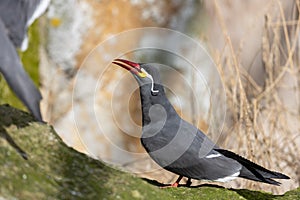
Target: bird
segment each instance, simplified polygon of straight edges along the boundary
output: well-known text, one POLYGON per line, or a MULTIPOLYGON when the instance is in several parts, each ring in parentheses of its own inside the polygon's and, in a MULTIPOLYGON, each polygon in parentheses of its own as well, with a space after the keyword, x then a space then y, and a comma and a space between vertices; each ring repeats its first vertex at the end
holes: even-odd
POLYGON ((40 110, 40 102, 42 98, 41 94, 28 75, 25 71, 16 49, 23 51, 27 49, 28 45, 27 28, 33 23, 35 19, 42 15, 48 7, 50 0, 0 0, 0 43, 1 47, 0 58, 0 71, 3 75, 5 80, 16 95, 24 104, 38 121, 43 121, 40 110))
POLYGON ((288 176, 281 173, 269 170, 233 152, 219 147, 200 130, 180 117, 166 96, 160 77, 158 64, 138 63, 123 59, 118 58, 111 62, 131 72, 138 83, 139 87, 142 113, 142 126, 141 143, 147 152, 154 161, 163 168, 178 175, 178 179, 169 186, 177 188, 183 176, 188 178, 187 185, 191 185, 191 179, 224 182, 230 181, 238 177, 251 180, 279 186, 281 183, 273 179, 290 179, 288 176))

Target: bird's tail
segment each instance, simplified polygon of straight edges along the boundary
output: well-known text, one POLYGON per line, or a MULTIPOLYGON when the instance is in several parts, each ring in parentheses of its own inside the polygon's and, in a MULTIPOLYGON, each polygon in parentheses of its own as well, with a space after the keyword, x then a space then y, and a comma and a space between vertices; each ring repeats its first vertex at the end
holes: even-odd
POLYGON ((222 149, 214 149, 225 156, 233 159, 237 161, 243 166, 240 172, 239 177, 256 181, 258 181, 270 184, 276 185, 280 185, 280 183, 272 179, 290 179, 289 177, 281 173, 277 172, 271 171, 244 158, 230 151, 222 149))

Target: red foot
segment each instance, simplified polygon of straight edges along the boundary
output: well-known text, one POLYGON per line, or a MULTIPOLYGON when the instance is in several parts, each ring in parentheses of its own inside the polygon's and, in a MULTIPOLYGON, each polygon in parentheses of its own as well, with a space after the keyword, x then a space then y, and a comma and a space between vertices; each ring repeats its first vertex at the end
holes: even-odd
POLYGON ((163 189, 166 188, 171 188, 178 187, 179 183, 175 183, 177 182, 174 183, 170 185, 163 186, 159 187, 163 189))
POLYGON ((179 183, 180 182, 176 182, 172 184, 171 183, 171 187, 178 187, 179 183))
POLYGON ((182 176, 178 176, 180 177, 176 180, 177 181, 173 183, 173 184, 165 186, 161 186, 160 188, 169 188, 178 187, 180 180, 184 177, 182 176))

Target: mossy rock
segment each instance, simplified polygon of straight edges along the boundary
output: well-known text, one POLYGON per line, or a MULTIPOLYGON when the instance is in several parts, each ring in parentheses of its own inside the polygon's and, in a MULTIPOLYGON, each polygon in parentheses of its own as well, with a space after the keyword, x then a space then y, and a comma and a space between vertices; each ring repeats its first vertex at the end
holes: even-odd
POLYGON ((1 169, 0 176, 0 199, 110 199, 211 199, 278 199, 300 199, 300 189, 291 191, 282 196, 278 196, 267 193, 256 191, 228 189, 215 186, 204 185, 194 188, 183 187, 162 189, 158 187, 155 181, 145 180, 128 173, 122 172, 106 165, 99 161, 91 158, 65 145, 52 127, 46 124, 35 122, 33 117, 27 113, 16 109, 6 105, 0 105, 0 165, 1 169))

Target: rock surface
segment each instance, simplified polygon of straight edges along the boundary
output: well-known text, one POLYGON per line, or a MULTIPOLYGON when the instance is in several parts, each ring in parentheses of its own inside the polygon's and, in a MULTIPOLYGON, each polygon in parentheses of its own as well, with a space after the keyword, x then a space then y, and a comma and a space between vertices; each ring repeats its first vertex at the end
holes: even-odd
POLYGON ((84 154, 80 153, 65 145, 52 127, 46 124, 39 123, 34 121, 33 117, 26 113, 6 105, 0 105, 0 165, 1 169, 0 176, 0 199, 184 199, 273 199, 300 199, 300 188, 286 193, 279 196, 268 193, 243 189, 228 189, 212 185, 202 185, 191 188, 184 187, 160 189, 158 183, 154 181, 139 178, 127 173, 122 172, 106 165, 100 161, 90 158, 84 154))

